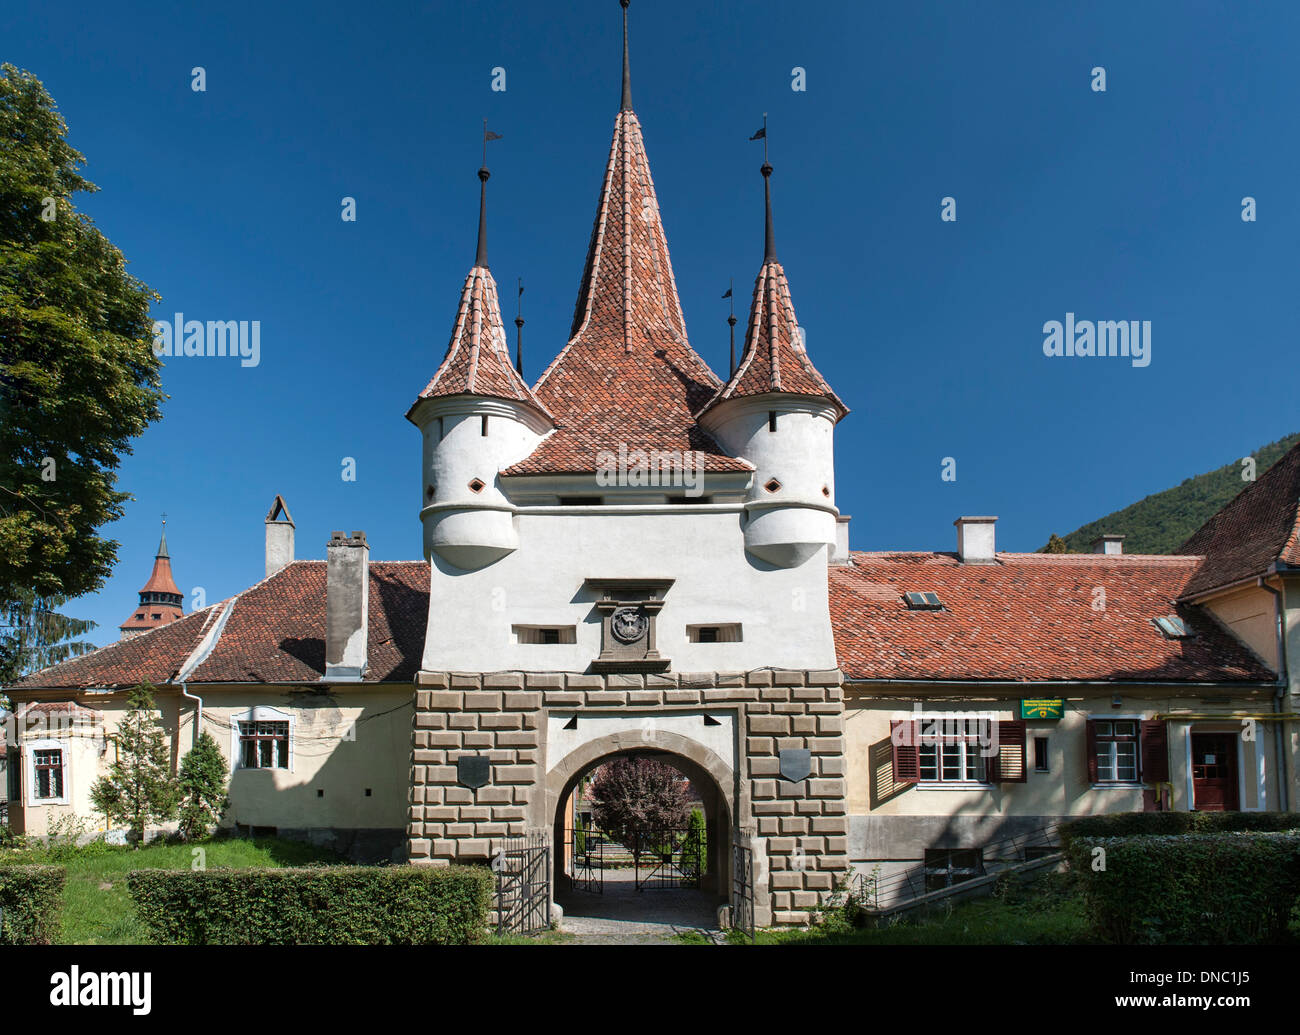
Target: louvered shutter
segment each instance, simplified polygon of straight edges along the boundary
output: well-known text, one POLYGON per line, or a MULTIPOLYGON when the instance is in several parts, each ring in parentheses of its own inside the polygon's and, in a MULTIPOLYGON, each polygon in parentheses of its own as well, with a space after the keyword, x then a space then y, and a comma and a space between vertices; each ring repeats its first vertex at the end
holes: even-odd
POLYGON ((1090 783, 1094 784, 1098 782, 1096 725, 1094 720, 1090 719, 1086 723, 1086 769, 1090 783))
POLYGON ((1140 722, 1140 752, 1141 778, 1143 782, 1168 782, 1169 775, 1167 724, 1163 721, 1153 720, 1140 722))
POLYGON ((891 740, 893 752, 893 779, 896 784, 914 784, 920 781, 919 764, 919 754, 917 742, 917 724, 915 720, 891 720, 891 740), (899 730, 905 726, 911 728, 899 730))
POLYGON ((998 722, 998 755, 989 759, 991 764, 990 771, 996 771, 996 776, 990 782, 1026 782, 1027 777, 1026 754, 1027 726, 1023 720, 1010 720, 998 722))

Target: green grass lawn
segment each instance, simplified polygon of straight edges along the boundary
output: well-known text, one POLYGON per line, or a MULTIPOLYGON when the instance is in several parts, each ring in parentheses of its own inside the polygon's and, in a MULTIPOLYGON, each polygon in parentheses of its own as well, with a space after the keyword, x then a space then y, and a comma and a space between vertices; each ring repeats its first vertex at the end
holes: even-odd
POLYGON ((802 945, 1010 945, 1077 944, 1089 942, 1081 899, 1073 892, 1066 875, 1050 873, 1022 885, 1011 885, 994 897, 973 900, 902 919, 891 926, 855 929, 838 934, 824 930, 792 931, 771 930, 758 932, 757 944, 802 945))
POLYGON ((51 863, 67 867, 67 881, 63 902, 61 944, 142 944, 146 941, 144 928, 138 923, 125 880, 130 870, 151 868, 188 869, 193 865, 195 848, 204 849, 206 867, 286 867, 321 862, 341 863, 339 856, 302 843, 273 839, 218 839, 196 846, 181 844, 155 844, 140 848, 96 846, 92 849, 59 853, 57 859, 45 848, 4 853, 6 863, 51 863))

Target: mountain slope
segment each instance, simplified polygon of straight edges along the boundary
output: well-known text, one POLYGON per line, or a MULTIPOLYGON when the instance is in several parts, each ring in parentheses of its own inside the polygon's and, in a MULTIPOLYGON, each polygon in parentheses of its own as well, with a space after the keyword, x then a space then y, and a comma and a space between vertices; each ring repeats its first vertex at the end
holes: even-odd
MULTIPOLYGON (((1219 468, 1187 479, 1177 486, 1152 495, 1086 525, 1061 538, 1070 552, 1089 552, 1093 539, 1104 533, 1125 534, 1124 552, 1140 554, 1171 554, 1207 520, 1251 483, 1242 481, 1242 465, 1238 459, 1219 468)), ((1256 477, 1260 476, 1300 440, 1300 432, 1255 450, 1252 454, 1256 461, 1256 477)))

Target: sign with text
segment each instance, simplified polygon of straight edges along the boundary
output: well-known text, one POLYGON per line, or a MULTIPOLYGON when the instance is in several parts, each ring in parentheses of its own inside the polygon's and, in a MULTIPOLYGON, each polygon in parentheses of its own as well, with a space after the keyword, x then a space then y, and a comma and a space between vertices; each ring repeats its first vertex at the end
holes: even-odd
POLYGON ((1062 719, 1064 715, 1064 698, 1043 698, 1041 699, 1022 699, 1020 703, 1020 718, 1025 719, 1056 720, 1062 719))

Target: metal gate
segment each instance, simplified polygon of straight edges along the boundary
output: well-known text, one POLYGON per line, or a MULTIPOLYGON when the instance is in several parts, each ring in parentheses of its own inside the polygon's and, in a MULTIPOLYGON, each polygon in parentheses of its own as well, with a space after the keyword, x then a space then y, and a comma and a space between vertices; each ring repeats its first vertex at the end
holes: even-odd
POLYGON ((635 857, 636 872, 635 878, 637 891, 649 888, 699 888, 705 861, 703 843, 698 829, 683 828, 640 833, 629 846, 635 857))
POLYGON ((498 933, 529 934, 548 929, 551 924, 551 847, 546 831, 536 831, 521 837, 505 839, 491 861, 497 876, 496 908, 498 933))
POLYGON ((566 845, 565 874, 569 880, 569 890, 599 894, 603 893, 604 873, 621 847, 612 844, 602 830, 580 825, 566 831, 566 845))
POLYGON ((755 937, 754 904, 754 872, 753 851, 750 846, 741 842, 738 830, 733 836, 732 883, 731 905, 732 915, 732 927, 745 933, 752 942, 755 937))

